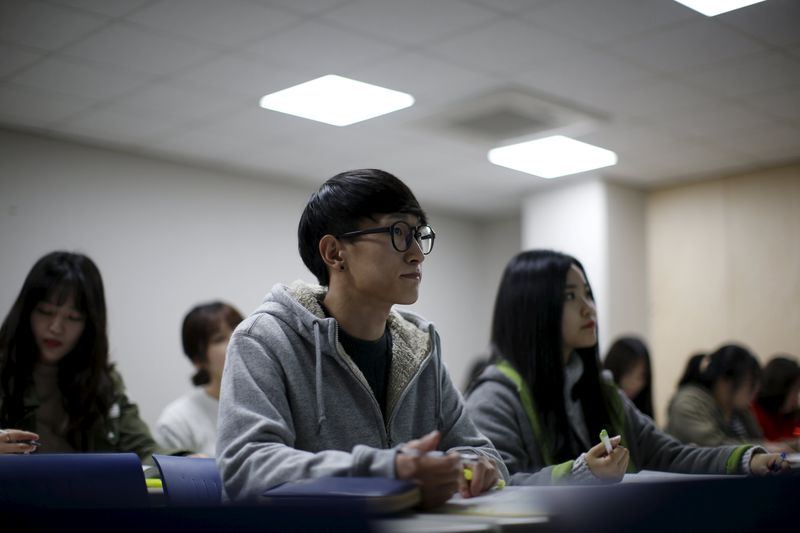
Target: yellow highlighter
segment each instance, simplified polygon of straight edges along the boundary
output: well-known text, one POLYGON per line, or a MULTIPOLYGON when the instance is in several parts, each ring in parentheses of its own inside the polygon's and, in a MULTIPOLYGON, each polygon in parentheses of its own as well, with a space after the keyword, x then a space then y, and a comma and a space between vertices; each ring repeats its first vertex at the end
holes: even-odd
MULTIPOLYGON (((465 480, 470 481, 473 479, 473 473, 471 468, 465 467, 463 470, 465 480)), ((506 485, 504 480, 501 477, 496 483, 494 488, 497 490, 503 489, 506 485)))

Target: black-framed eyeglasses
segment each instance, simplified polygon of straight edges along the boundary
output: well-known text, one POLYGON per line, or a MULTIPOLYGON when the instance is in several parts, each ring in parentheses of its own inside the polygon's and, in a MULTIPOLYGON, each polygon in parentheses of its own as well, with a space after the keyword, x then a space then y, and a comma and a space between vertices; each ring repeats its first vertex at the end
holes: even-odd
POLYGON ((433 229, 428 225, 412 226, 404 221, 396 221, 389 226, 377 228, 373 228, 348 232, 337 237, 341 239, 354 237, 367 234, 388 233, 391 235, 391 241, 395 250, 402 253, 408 251, 411 246, 412 242, 416 241, 424 255, 428 255, 432 250, 436 235, 433 229))

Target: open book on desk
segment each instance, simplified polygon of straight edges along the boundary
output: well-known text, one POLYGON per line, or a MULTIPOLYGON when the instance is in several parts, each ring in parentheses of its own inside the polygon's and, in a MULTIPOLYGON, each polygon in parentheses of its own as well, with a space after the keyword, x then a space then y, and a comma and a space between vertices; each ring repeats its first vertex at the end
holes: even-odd
POLYGON ((311 479, 289 481, 263 492, 262 502, 284 505, 301 505, 305 506, 343 504, 347 504, 360 507, 366 512, 374 514, 388 514, 406 510, 415 506, 420 502, 421 496, 418 486, 410 481, 376 477, 323 477, 311 479))

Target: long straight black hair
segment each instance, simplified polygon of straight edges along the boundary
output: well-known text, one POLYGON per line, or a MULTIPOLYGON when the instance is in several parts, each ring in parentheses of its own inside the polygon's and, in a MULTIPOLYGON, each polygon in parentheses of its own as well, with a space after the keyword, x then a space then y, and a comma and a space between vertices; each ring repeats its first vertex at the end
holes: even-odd
POLYGON ((58 382, 67 416, 66 438, 78 451, 85 448, 84 435, 94 421, 107 413, 113 401, 113 386, 108 354, 107 319, 103 282, 98 269, 94 262, 85 255, 61 251, 47 254, 37 261, 27 276, 16 300, 0 328, 0 394, 4 397, 0 414, 0 427, 17 428, 25 416, 23 401, 25 390, 32 385, 32 373, 38 357, 38 350, 31 327, 31 313, 40 302, 50 301, 61 305, 72 295, 76 308, 86 317, 84 330, 75 347, 59 361, 58 382))
MULTIPOLYGON (((571 437, 564 399, 564 367, 562 349, 562 320, 567 272, 573 264, 586 276, 585 271, 579 260, 565 254, 548 250, 523 251, 510 260, 504 272, 495 302, 491 336, 492 360, 505 359, 515 367, 530 388, 544 429, 554 437, 554 459, 559 462, 573 458, 585 450, 577 449, 571 437)), ((596 343, 593 347, 576 350, 584 365, 584 373, 572 393, 580 400, 589 432, 595 435, 608 426, 610 420, 602 391, 598 347, 596 343)))

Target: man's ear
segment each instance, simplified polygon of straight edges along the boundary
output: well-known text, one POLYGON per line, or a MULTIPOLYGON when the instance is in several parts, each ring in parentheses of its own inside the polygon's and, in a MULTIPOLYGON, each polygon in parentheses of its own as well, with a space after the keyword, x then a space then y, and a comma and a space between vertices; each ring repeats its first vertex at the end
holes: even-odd
POLYGON ((321 238, 319 244, 319 251, 323 261, 330 270, 344 270, 344 259, 342 243, 332 235, 327 234, 321 238))

